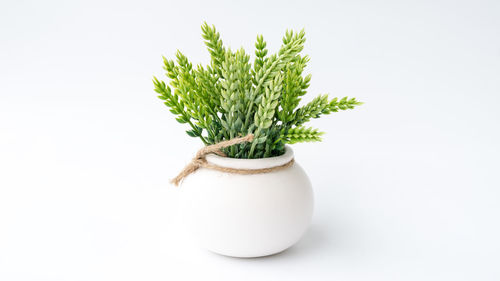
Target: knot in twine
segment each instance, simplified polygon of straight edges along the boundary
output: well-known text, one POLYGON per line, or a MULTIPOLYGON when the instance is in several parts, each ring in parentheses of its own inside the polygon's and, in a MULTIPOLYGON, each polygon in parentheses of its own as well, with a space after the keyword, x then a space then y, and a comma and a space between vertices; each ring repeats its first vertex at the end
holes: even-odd
POLYGON ((228 156, 220 149, 245 142, 252 142, 254 138, 254 134, 249 134, 246 136, 232 139, 204 147, 198 151, 190 163, 186 165, 182 171, 173 179, 170 181, 177 187, 183 179, 200 168, 206 168, 229 173, 242 174, 250 175, 251 174, 255 174, 266 173, 283 169, 289 167, 294 163, 294 159, 282 165, 268 168, 256 169, 240 169, 223 167, 209 163, 206 159, 205 155, 212 153, 225 157, 228 156))

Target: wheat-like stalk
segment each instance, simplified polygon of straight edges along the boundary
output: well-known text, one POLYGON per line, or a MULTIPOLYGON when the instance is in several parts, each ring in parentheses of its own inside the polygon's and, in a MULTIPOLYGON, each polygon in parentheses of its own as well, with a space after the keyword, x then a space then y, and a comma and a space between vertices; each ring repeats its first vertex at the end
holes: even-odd
POLYGON ((277 53, 268 55, 267 45, 262 35, 257 36, 253 66, 249 57, 242 48, 234 51, 224 46, 219 33, 214 27, 204 23, 202 27, 202 35, 210 55, 210 64, 206 66, 198 65, 195 68, 185 55, 177 51, 175 60, 163 59, 166 76, 170 80, 168 84, 154 77, 155 90, 174 115, 179 123, 188 124, 191 128, 186 131, 189 136, 200 138, 207 145, 253 133, 255 137, 252 143, 244 143, 225 148, 224 152, 230 157, 241 158, 257 158, 281 155, 284 151, 284 145, 300 142, 320 141, 322 133, 316 129, 302 126, 312 119, 341 110, 352 109, 362 103, 353 98, 329 99, 327 95, 319 95, 307 104, 300 106, 301 98, 305 95, 312 76, 303 74, 310 57, 300 55, 305 43, 305 30, 297 32, 287 30, 282 40, 283 44, 277 53))

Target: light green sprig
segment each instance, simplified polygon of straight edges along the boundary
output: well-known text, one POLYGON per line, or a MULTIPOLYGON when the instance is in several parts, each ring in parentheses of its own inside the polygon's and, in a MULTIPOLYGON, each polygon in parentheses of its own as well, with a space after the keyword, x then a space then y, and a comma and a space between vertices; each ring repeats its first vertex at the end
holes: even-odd
POLYGON ((284 137, 285 141, 290 144, 292 144, 300 142, 308 142, 321 141, 321 136, 325 133, 321 132, 317 131, 319 130, 313 128, 300 126, 301 127, 296 127, 289 130, 288 131, 284 137))

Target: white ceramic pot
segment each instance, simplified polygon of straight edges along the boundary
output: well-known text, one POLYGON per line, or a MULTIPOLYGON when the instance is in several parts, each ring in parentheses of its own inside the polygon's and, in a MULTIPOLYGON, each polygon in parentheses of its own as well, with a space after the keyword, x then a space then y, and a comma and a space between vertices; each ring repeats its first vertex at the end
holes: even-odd
MULTIPOLYGON (((243 175, 202 168, 185 178, 181 187, 182 191, 181 212, 184 221, 203 247, 213 252, 224 255, 236 257, 257 257, 270 255, 281 252, 297 242, 309 226, 313 210, 313 194, 311 184, 304 170, 296 162, 291 166, 281 170, 261 174, 243 175)), ((206 156, 207 161, 218 166, 242 169, 257 169, 274 167, 282 165, 293 159, 293 150, 287 146, 285 154, 277 157, 257 159, 238 159, 221 157, 214 154, 206 156)))

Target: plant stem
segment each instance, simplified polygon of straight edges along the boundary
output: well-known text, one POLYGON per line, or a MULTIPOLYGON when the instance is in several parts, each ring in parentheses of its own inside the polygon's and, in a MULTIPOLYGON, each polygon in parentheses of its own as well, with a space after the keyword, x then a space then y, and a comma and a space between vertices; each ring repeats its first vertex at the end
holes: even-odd
MULTIPOLYGON (((208 143, 204 137, 200 134, 200 136, 199 136, 202 141, 204 144, 204 145, 208 145, 208 143)), ((196 128, 194 124, 189 120, 188 121, 188 122, 193 129, 194 130, 196 130, 196 128)))
POLYGON ((257 144, 257 140, 259 136, 261 130, 262 129, 258 128, 255 133, 254 136, 254 141, 253 139, 252 143, 248 156, 248 158, 251 158, 253 155, 253 153, 257 144))
MULTIPOLYGON (((231 152, 231 156, 234 157, 235 155, 236 154, 234 145, 233 144, 230 148, 231 152)), ((233 131, 230 131, 230 139, 233 139, 234 138, 234 134, 233 131)))

